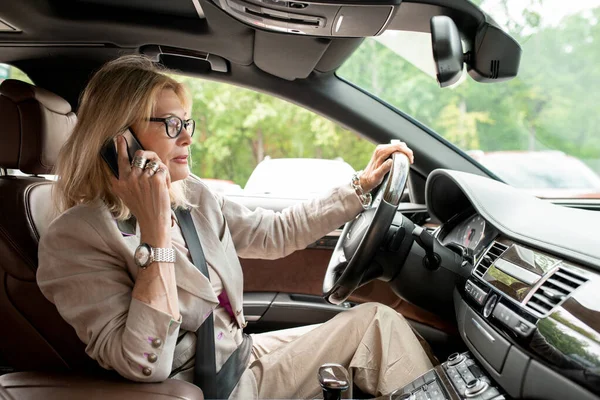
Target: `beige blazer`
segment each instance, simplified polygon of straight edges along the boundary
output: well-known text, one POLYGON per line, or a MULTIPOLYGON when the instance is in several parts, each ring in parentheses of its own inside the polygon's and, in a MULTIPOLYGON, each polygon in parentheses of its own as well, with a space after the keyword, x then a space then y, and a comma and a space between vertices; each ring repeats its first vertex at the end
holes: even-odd
MULTIPOLYGON (((104 368, 115 370, 128 379, 147 382, 159 382, 169 377, 172 371, 193 358, 195 353, 194 341, 177 339, 185 331, 193 334, 219 302, 210 283, 184 255, 178 253, 174 267, 177 281, 181 320, 176 322, 167 314, 157 310, 131 296, 138 270, 132 254, 140 242, 138 226, 135 235, 125 236, 104 204, 99 202, 73 207, 54 220, 40 242, 37 280, 43 294, 55 304, 60 314, 76 331, 80 339, 87 345, 86 352, 104 368)), ((239 327, 246 326, 243 311, 243 276, 238 257, 276 259, 301 249, 345 223, 361 211, 360 201, 349 184, 332 190, 327 196, 295 205, 279 213, 258 208, 254 211, 211 192, 203 182, 191 176, 188 181, 193 205, 192 216, 200 237, 208 265, 218 269, 239 327)))

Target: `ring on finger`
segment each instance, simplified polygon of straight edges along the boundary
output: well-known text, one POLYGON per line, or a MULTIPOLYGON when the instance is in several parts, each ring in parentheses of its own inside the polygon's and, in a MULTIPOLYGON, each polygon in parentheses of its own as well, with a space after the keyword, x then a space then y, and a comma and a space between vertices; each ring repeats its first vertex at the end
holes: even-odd
POLYGON ((160 167, 160 165, 158 162, 154 161, 151 161, 147 162, 144 168, 147 169, 151 170, 155 174, 160 167))
POLYGON ((139 156, 135 156, 132 162, 132 167, 136 167, 142 169, 144 169, 147 160, 145 157, 139 156))

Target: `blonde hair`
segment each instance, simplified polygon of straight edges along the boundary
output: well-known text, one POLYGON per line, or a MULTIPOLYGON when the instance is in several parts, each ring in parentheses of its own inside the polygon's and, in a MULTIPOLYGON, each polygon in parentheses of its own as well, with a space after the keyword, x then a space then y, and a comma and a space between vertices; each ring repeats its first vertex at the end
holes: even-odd
MULTIPOLYGON (((55 168, 58 178, 54 194, 59 213, 79 204, 86 204, 101 199, 117 219, 128 219, 131 215, 130 211, 119 197, 112 193, 110 177, 112 173, 100 154, 102 146, 136 123, 146 124, 155 107, 159 93, 164 89, 171 89, 176 93, 185 109, 190 110, 190 97, 184 86, 166 74, 167 70, 160 67, 144 56, 132 55, 121 57, 106 64, 94 74, 81 96, 77 122, 72 133, 60 152, 55 168)), ((190 205, 187 199, 185 183, 184 180, 171 183, 170 195, 173 207, 186 207, 190 205)))

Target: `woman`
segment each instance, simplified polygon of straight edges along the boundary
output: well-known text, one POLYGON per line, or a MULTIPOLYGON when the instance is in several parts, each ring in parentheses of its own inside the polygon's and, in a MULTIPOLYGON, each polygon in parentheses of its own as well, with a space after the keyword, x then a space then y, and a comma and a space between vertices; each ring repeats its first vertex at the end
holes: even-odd
MULTIPOLYGON (((37 279, 43 294, 56 305, 63 318, 74 327, 90 356, 106 369, 113 369, 128 379, 143 382, 160 382, 170 377, 193 380, 196 330, 213 311, 217 371, 241 342, 245 321, 242 308, 243 278, 238 258, 279 258, 301 249, 356 216, 362 209, 362 198, 350 183, 333 190, 325 197, 293 206, 280 213, 262 210, 253 211, 210 192, 202 182, 190 176, 188 160, 194 125, 190 119, 190 100, 183 87, 142 56, 126 56, 106 64, 92 77, 81 98, 78 123, 60 155, 56 171, 60 178, 54 190, 61 215, 54 221, 40 243, 37 279), (189 207, 205 253, 210 282, 192 263, 172 208, 189 207), (119 179, 115 177, 99 154, 104 143, 117 139, 119 179), (130 127, 146 151, 139 151, 130 165, 125 141, 119 133, 130 127), (155 250, 158 260, 142 259, 149 246, 155 250)), ((376 395, 393 391, 432 367, 418 341, 402 317, 383 305, 365 304, 345 312, 323 325, 255 335, 249 363, 231 397, 306 398, 318 395, 320 389, 315 375, 320 365, 327 362, 338 362, 350 368, 355 384, 365 392, 376 395)), ((391 164, 386 160, 393 152, 413 153, 404 144, 379 146, 358 182, 366 193, 381 182, 391 164)))

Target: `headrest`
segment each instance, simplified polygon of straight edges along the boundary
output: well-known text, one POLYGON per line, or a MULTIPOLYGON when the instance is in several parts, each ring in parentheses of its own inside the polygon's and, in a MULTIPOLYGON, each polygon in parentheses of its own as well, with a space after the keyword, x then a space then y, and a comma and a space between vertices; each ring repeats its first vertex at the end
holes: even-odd
POLYGON ((51 172, 60 150, 75 126, 76 117, 67 101, 56 95, 46 90, 21 81, 9 79, 3 81, 0 85, 0 136, 3 144, 0 148, 0 167, 16 169, 28 174, 47 174, 51 172))

